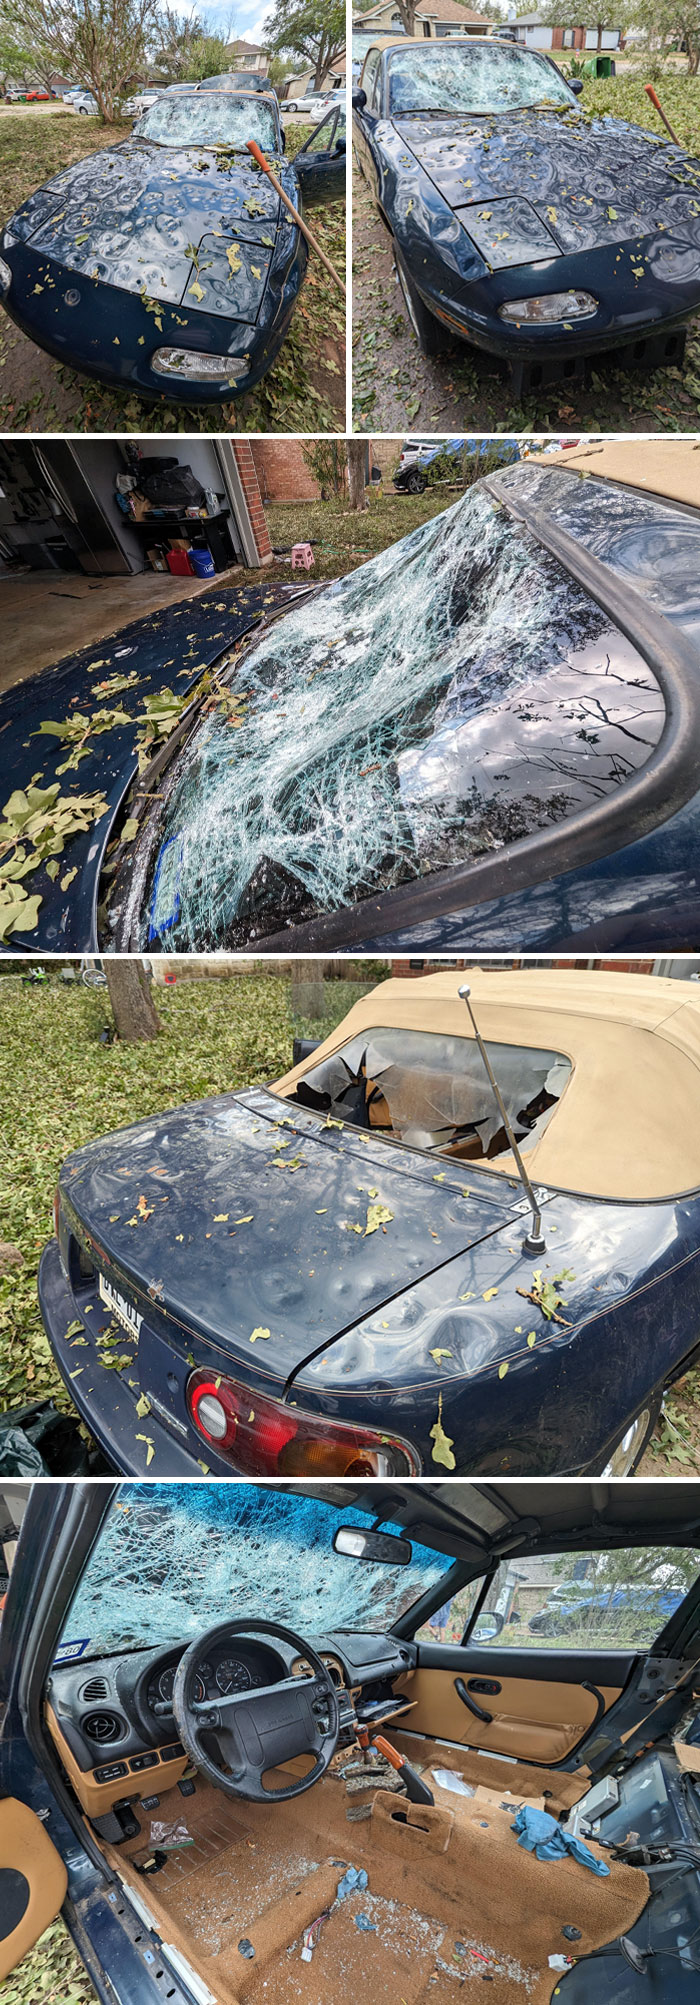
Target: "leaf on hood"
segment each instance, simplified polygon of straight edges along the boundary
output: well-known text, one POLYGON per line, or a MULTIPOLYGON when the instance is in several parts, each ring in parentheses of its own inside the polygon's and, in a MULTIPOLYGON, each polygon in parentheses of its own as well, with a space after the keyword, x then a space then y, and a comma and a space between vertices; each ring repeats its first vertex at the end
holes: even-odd
POLYGON ((442 1393, 438 1401, 438 1413, 436 1421, 430 1431, 430 1436, 434 1443, 431 1453, 432 1459, 449 1470, 453 1470, 456 1466, 455 1458, 452 1452, 453 1442, 446 1434, 442 1425, 442 1393))
POLYGON ((484 1291, 482 1299, 486 1302, 488 1302, 494 1298, 499 1292, 498 1287, 494 1287, 484 1291))
POLYGON ((198 302, 204 299, 204 290, 200 284, 198 279, 195 279, 188 289, 198 302))
POLYGON ((269 1328, 258 1326, 251 1334, 249 1340, 252 1344, 258 1340, 269 1340, 271 1336, 271 1332, 269 1328))
POLYGON ((435 1361, 439 1363, 445 1358, 451 1358, 453 1354, 450 1349, 438 1348, 430 1349, 430 1355, 435 1361))
POLYGON ((136 1404, 136 1413, 139 1418, 144 1418, 151 1410, 150 1404, 145 1394, 141 1394, 136 1404))
POLYGON ((141 1441, 145 1443, 147 1447, 146 1466, 147 1468, 154 1457, 155 1451, 154 1444, 152 1438, 140 1433, 136 1433, 135 1438, 137 1441, 141 1441))
POLYGON ((393 1220, 394 1214, 385 1206, 381 1202, 371 1203, 367 1210, 367 1217, 364 1236, 368 1236, 393 1220))

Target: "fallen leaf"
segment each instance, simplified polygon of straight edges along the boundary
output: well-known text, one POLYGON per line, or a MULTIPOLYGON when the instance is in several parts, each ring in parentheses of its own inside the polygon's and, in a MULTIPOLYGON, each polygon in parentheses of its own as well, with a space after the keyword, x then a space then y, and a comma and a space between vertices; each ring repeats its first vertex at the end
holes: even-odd
POLYGON ((442 1394, 439 1394, 437 1419, 430 1431, 430 1436, 434 1443, 431 1453, 432 1459, 449 1470, 453 1470, 456 1466, 455 1458, 452 1452, 453 1442, 446 1434, 442 1426, 442 1394))

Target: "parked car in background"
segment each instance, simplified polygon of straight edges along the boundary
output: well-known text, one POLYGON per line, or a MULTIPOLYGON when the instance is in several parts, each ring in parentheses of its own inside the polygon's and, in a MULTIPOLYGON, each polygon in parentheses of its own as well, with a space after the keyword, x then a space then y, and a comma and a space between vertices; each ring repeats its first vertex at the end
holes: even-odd
POLYGON ((569 1631, 582 1629, 588 1632, 609 1625, 613 1613, 623 1635, 625 1628, 650 1619, 661 1629, 680 1605, 683 1597, 679 1590, 651 1584, 623 1583, 614 1586, 597 1588, 582 1581, 563 1583, 552 1591, 543 1608, 530 1618, 527 1628, 533 1633, 557 1637, 569 1631))
MULTIPOLYGON (((417 494, 423 492, 431 479, 439 473, 441 462, 452 459, 456 461, 453 478, 458 480, 460 455, 467 451, 475 467, 484 458, 507 464, 519 457, 519 446, 513 441, 496 442, 492 440, 463 437, 433 439, 428 446, 422 445, 414 452, 402 453, 398 467, 392 478, 395 490, 417 494)), ((446 468, 445 478, 451 478, 446 468)))
POLYGON ((352 100, 355 159, 392 241, 396 270, 410 321, 424 354, 437 357, 457 337, 509 362, 516 393, 541 386, 575 364, 582 374, 584 357, 626 347, 637 365, 679 364, 683 356, 686 320, 700 303, 700 162, 662 133, 655 135, 613 115, 599 116, 576 103, 582 80, 567 81, 550 57, 497 39, 423 40, 382 37, 369 52, 352 100))
POLYGON ((97 101, 91 92, 84 90, 80 90, 71 93, 69 103, 72 110, 82 115, 96 115, 98 111, 97 101))
POLYGON ((135 119, 142 116, 165 92, 160 89, 153 88, 134 93, 124 103, 122 107, 123 115, 135 119))
POLYGON ((257 384, 273 363, 288 332, 307 267, 307 242, 246 147, 250 139, 264 149, 294 207, 345 195, 345 127, 339 112, 328 114, 326 150, 321 133, 288 164, 275 96, 231 89, 225 78, 163 92, 137 122, 129 138, 74 163, 34 193, 7 223, 0 244, 0 291, 8 316, 44 349, 82 373, 163 401, 208 404, 227 401, 257 384))
POLYGON ((321 92, 309 92, 301 96, 284 99, 280 107, 282 112, 304 113, 310 117, 320 113, 325 103, 326 94, 321 92))

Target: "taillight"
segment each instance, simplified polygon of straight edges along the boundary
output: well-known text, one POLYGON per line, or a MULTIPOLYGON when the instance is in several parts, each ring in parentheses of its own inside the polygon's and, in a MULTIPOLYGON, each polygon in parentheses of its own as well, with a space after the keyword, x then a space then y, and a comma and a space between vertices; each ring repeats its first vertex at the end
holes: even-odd
POLYGON ((189 1414, 198 1434, 240 1473, 248 1475, 297 1475, 383 1477, 419 1474, 420 1463, 412 1448, 398 1438, 364 1427, 355 1427, 318 1415, 308 1413, 256 1393, 229 1378, 200 1370, 193 1372, 185 1389, 189 1414))
POLYGON ((53 1225, 55 1238, 59 1238, 60 1204, 60 1189, 57 1184, 54 1194, 52 1210, 53 1214, 53 1225))

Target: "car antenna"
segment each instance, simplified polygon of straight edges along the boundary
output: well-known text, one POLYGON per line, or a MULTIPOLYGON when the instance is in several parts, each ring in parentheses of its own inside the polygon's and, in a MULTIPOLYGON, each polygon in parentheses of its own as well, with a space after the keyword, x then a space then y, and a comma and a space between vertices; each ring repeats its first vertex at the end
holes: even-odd
POLYGON ((458 989, 459 998, 465 1002, 486 1073, 502 1120, 517 1167, 519 1176, 533 1217, 533 1225, 524 1242, 523 1251, 539 1254, 545 1251, 546 1243, 542 1229, 541 1213, 534 1190, 524 1164, 496 1077, 475 1018, 471 1002, 471 990, 469 984, 464 984, 458 989))

